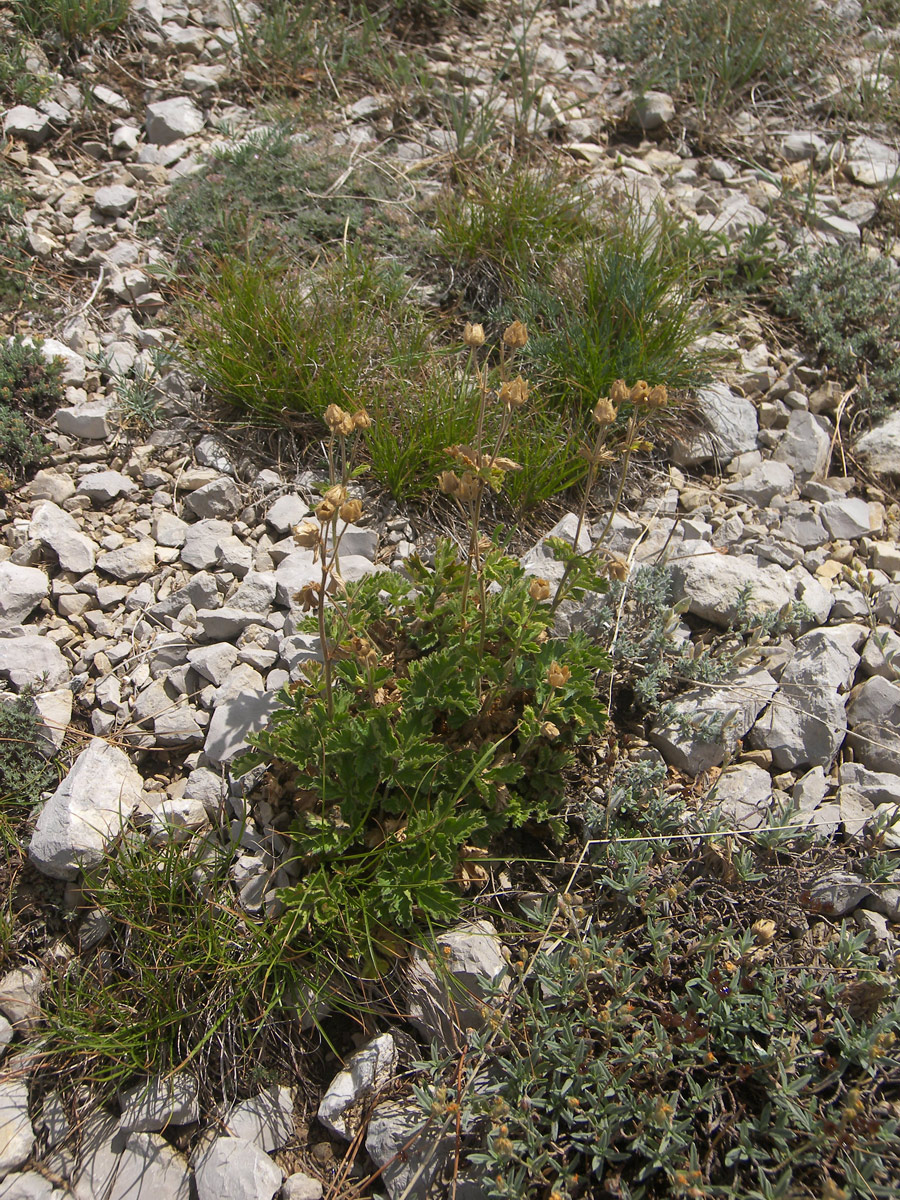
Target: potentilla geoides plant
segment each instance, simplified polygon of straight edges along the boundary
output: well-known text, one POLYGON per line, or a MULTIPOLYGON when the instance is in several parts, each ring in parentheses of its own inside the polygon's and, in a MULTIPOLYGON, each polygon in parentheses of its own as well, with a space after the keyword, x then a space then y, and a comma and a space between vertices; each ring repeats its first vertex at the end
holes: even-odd
POLYGON ((332 403, 325 410, 324 419, 329 431, 327 446, 329 482, 315 511, 315 519, 304 520, 295 529, 294 538, 299 546, 313 550, 315 559, 321 566, 321 579, 317 582, 307 584, 296 596, 305 611, 312 610, 317 614, 324 671, 325 696, 329 717, 334 711, 332 650, 326 637, 325 612, 327 594, 337 592, 342 586, 339 555, 341 539, 348 526, 357 522, 363 514, 362 501, 349 496, 348 485, 358 471, 355 462, 359 444, 358 434, 371 426, 371 419, 363 408, 351 414, 332 403))

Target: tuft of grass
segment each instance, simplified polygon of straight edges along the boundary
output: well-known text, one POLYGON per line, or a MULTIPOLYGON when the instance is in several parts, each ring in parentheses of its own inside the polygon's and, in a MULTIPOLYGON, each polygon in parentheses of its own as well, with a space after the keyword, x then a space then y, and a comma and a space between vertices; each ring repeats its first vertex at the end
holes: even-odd
POLYGON ((210 258, 286 256, 293 260, 312 259, 321 249, 348 240, 382 250, 396 240, 400 227, 408 232, 411 220, 406 210, 403 184, 370 159, 349 163, 346 156, 298 144, 289 125, 282 123, 253 133, 240 143, 215 150, 207 171, 180 181, 173 189, 165 210, 162 236, 176 254, 180 271, 193 271, 210 258))
POLYGON ((666 244, 651 229, 622 228, 588 245, 577 259, 571 259, 558 274, 556 292, 534 288, 525 293, 523 311, 528 313, 535 336, 528 349, 545 394, 556 401, 562 411, 588 411, 618 378, 644 379, 652 386, 664 380, 673 390, 694 386, 706 379, 709 359, 694 347, 698 338, 710 331, 710 319, 698 301, 702 280, 689 277, 681 261, 671 258, 666 244))
POLYGON ((488 169, 463 175, 460 185, 446 190, 438 201, 436 217, 436 249, 453 268, 454 282, 466 304, 476 313, 487 313, 503 305, 514 307, 524 288, 549 281, 560 258, 570 253, 591 237, 596 226, 588 211, 589 199, 575 176, 557 169, 538 170, 516 167, 506 173, 488 169))
POLYGON ((116 1089, 139 1077, 188 1067, 199 1078, 205 1101, 224 1083, 231 1092, 257 1068, 287 1060, 298 1034, 295 1006, 300 983, 289 955, 271 937, 265 926, 252 923, 238 910, 227 876, 231 855, 229 847, 201 839, 183 846, 170 841, 158 848, 128 832, 105 865, 85 875, 83 889, 87 905, 103 910, 111 930, 101 945, 75 959, 44 995, 47 1032, 42 1050, 47 1068, 55 1073, 77 1072, 78 1078, 116 1089))
POLYGON ((788 283, 776 291, 775 303, 782 313, 793 319, 826 365, 846 382, 859 381, 856 408, 876 418, 900 403, 900 302, 897 298, 897 269, 882 257, 871 259, 858 247, 850 245, 828 245, 814 252, 802 250, 795 259, 795 270, 788 283))
POLYGON ((86 43, 98 36, 105 36, 117 32, 129 17, 130 9, 128 0, 19 0, 15 14, 17 22, 32 35, 69 44, 77 42, 86 43))
POLYGON ((634 80, 638 89, 665 88, 683 96, 705 116, 740 108, 752 88, 757 99, 783 99, 795 93, 800 82, 813 80, 820 69, 834 30, 825 10, 810 0, 662 0, 658 6, 640 5, 633 10, 626 26, 608 39, 608 48, 624 62, 635 65, 634 80))
POLYGON ((38 349, 24 343, 20 337, 0 345, 0 489, 10 486, 14 479, 21 479, 27 470, 44 458, 49 448, 34 430, 35 417, 49 412, 61 403, 63 394, 60 380, 61 368, 57 362, 48 363, 38 349))

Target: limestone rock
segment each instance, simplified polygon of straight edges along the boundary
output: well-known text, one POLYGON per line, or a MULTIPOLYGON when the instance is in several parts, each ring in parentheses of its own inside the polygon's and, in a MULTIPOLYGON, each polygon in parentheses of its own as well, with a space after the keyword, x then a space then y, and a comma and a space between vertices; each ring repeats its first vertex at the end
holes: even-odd
POLYGON ((412 1024, 428 1039, 434 1039, 449 1047, 455 1045, 455 1029, 483 1028, 485 1019, 481 999, 485 996, 487 987, 500 987, 505 991, 507 966, 501 954, 502 944, 495 928, 489 921, 481 920, 459 926, 436 938, 439 978, 423 951, 414 951, 410 963, 406 991, 407 1013, 412 1024))
POLYGON ((79 575, 83 575, 93 570, 96 558, 97 548, 94 542, 81 530, 77 521, 54 502, 46 500, 35 507, 29 529, 30 537, 52 550, 57 557, 61 569, 79 575))
POLYGON ((21 566, 8 562, 0 562, 0 629, 8 629, 22 624, 49 593, 49 581, 44 571, 33 567, 21 566))
POLYGON ((120 1093, 119 1098, 121 1109, 118 1127, 127 1132, 158 1132, 172 1125, 177 1126, 191 1123, 199 1120, 200 1112, 197 1095, 197 1081, 192 1075, 182 1072, 174 1076, 156 1077, 120 1093))
POLYGON ((272 1200, 282 1184, 283 1172, 268 1156, 250 1142, 239 1138, 219 1137, 204 1152, 195 1166, 195 1180, 198 1200, 272 1200))
POLYGON ((739 455, 757 449, 758 421, 755 406, 747 400, 734 394, 725 384, 716 383, 697 390, 695 403, 705 428, 686 440, 675 442, 671 449, 671 459, 677 466, 691 466, 713 460, 723 466, 739 455))
POLYGON ((254 1096, 233 1105, 224 1122, 229 1135, 252 1143, 265 1153, 280 1149, 289 1143, 296 1135, 294 1120, 294 1098, 291 1089, 282 1085, 274 1085, 254 1096))
POLYGON ((900 475, 900 412, 895 412, 859 438, 853 448, 854 455, 863 460, 870 470, 885 474, 900 475))
POLYGON ((719 684, 713 684, 690 690, 675 700, 673 720, 652 728, 649 739, 667 761, 693 777, 723 762, 726 752, 732 752, 776 691, 777 681, 763 668, 759 667, 719 684))
POLYGON ((124 752, 96 738, 81 753, 66 777, 44 806, 39 816, 29 847, 29 856, 37 868, 45 874, 61 879, 75 879, 80 869, 100 865, 106 847, 141 800, 143 787, 141 777, 124 752))
POLYGON ((0 633, 0 679, 7 679, 15 691, 20 691, 27 687, 53 689, 68 682, 71 676, 70 667, 55 642, 44 636, 32 633, 25 627, 16 627, 0 633))
POLYGON ((716 809, 729 824, 743 830, 754 830, 766 825, 773 800, 772 780, 768 771, 753 763, 749 762, 727 767, 719 776, 709 794, 708 800, 715 802, 716 809))
POLYGON ((202 113, 190 97, 182 96, 149 104, 146 113, 146 130, 147 140, 151 145, 166 146, 197 133, 204 127, 205 121, 202 113))
POLYGON ((372 1096, 390 1080, 398 1064, 398 1047, 389 1032, 373 1039, 350 1057, 345 1068, 332 1079, 318 1107, 318 1119, 331 1133, 348 1140, 354 1136, 359 1126, 362 1114, 354 1109, 361 1101, 372 1096))
POLYGON ((28 1102, 28 1088, 24 1081, 11 1077, 0 1079, 0 1180, 23 1164, 29 1158, 35 1138, 29 1115, 28 1102))

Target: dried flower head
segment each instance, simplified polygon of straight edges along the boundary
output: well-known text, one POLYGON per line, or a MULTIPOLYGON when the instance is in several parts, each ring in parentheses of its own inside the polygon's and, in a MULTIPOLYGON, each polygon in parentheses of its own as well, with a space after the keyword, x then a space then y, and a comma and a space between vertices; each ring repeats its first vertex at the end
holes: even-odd
POLYGON ((666 406, 668 402, 668 397, 666 385, 655 385, 649 392, 645 402, 648 407, 655 408, 660 408, 666 406))
POLYGON ((629 397, 632 403, 637 406, 645 404, 650 390, 649 385, 643 380, 638 380, 631 388, 629 397))
POLYGON ((449 470, 443 470, 439 476, 439 487, 441 492, 450 495, 455 495, 459 492, 460 484, 460 480, 456 472, 449 470))
POLYGON ((323 500, 327 501, 337 507, 344 503, 347 498, 347 488, 339 484, 329 487, 323 494, 323 500))
POLYGON ((570 669, 567 665, 560 665, 555 659, 548 668, 547 681, 552 688, 556 688, 564 686, 569 679, 571 674, 570 669))
POLYGON ((339 514, 342 520, 349 524, 355 522, 361 517, 363 510, 362 502, 359 499, 353 498, 344 502, 339 509, 339 514))
POLYGON ((372 421, 366 410, 361 408, 352 414, 353 425, 356 430, 371 428, 372 421))
POLYGON ((624 379, 618 379, 613 384, 610 393, 610 398, 615 405, 619 405, 630 399, 630 390, 624 379))
POLYGON ((479 482, 476 476, 470 471, 466 471, 461 477, 457 494, 462 501, 466 502, 471 501, 476 499, 480 491, 479 482))
POLYGON ((545 737, 551 740, 554 740, 560 736, 560 729, 552 722, 546 721, 541 724, 541 734, 545 737))
POLYGON ((326 424, 333 433, 337 431, 342 421, 347 415, 342 408, 332 402, 326 409, 324 415, 324 420, 326 424))
POLYGON ((533 601, 540 602, 547 600, 550 596, 550 586, 549 581, 541 577, 534 577, 531 582, 529 588, 529 593, 533 601))
POLYGON ((757 942, 761 945, 769 945, 774 939, 776 931, 776 925, 774 921, 767 919, 759 919, 752 925, 751 930, 754 935, 757 942))
POLYGON ((614 559, 607 566, 607 574, 609 578, 622 582, 628 578, 629 570, 628 565, 622 560, 614 559))
POLYGON ((309 519, 305 519, 296 526, 293 534, 295 542, 301 547, 306 548, 312 548, 317 544, 319 537, 319 529, 317 523, 309 519))
POLYGON ((355 425, 353 416, 345 411, 337 427, 336 431, 341 438, 346 438, 352 435, 355 430, 355 425))
POLYGON ((527 382, 520 374, 515 380, 504 382, 501 386, 499 394, 500 400, 509 411, 522 407, 528 401, 529 387, 527 382))
POLYGON ((616 420, 617 414, 617 410, 609 398, 604 397, 599 399, 593 411, 593 420, 599 425, 604 426, 612 424, 616 420))
POLYGON ((316 608, 318 604, 318 600, 321 590, 321 586, 319 583, 311 582, 303 586, 299 591, 294 594, 293 598, 295 602, 299 603, 303 611, 308 611, 316 608))
POLYGON ((469 347, 473 349, 477 349, 484 345, 486 339, 484 329, 481 324, 466 323, 463 336, 464 343, 469 347))
POLYGON ((337 505, 328 499, 323 499, 315 509, 315 513, 316 517, 321 524, 325 524, 332 520, 337 511, 337 505))
POLYGON ((527 326, 516 319, 504 332, 503 337, 503 342, 509 349, 514 350, 522 348, 527 344, 528 338, 527 326))

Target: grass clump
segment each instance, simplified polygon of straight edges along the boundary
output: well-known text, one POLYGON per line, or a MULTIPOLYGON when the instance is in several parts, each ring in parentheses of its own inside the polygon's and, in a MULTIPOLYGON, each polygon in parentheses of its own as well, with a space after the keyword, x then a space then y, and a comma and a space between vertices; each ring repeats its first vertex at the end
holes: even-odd
POLYGON ((884 257, 871 259, 857 246, 832 244, 815 251, 800 251, 790 281, 778 290, 774 302, 783 314, 793 319, 830 371, 844 380, 859 384, 855 407, 875 419, 900 402, 900 305, 897 298, 897 271, 884 257))
POLYGON ((61 1075, 76 1069, 79 1078, 117 1089, 140 1077, 188 1067, 200 1080, 205 1102, 215 1099, 214 1089, 245 1087, 255 1072, 291 1059, 290 1042, 298 1037, 296 1009, 303 986, 289 955, 269 937, 265 928, 246 919, 236 906, 227 875, 232 849, 210 838, 180 845, 173 839, 158 847, 133 835, 129 831, 103 866, 86 873, 82 886, 86 907, 101 909, 111 928, 101 945, 72 962, 45 995, 46 1040, 42 1048, 46 1069, 61 1075))
POLYGON ((662 0, 658 6, 642 5, 634 9, 626 27, 609 38, 609 48, 624 62, 637 65, 634 78, 639 89, 664 88, 682 95, 705 116, 742 107, 752 87, 758 99, 783 99, 794 93, 800 80, 811 80, 819 71, 833 31, 826 14, 810 0, 686 0, 662 0))
POLYGON ((65 44, 90 42, 96 36, 106 36, 117 32, 127 20, 130 12, 128 0, 19 0, 14 14, 19 25, 33 35, 52 41, 61 41, 65 44))
POLYGON ((163 237, 176 253, 179 271, 199 270, 201 263, 233 256, 256 258, 282 254, 294 260, 311 259, 323 249, 350 240, 378 249, 386 247, 411 220, 403 207, 403 187, 387 172, 368 160, 350 165, 345 157, 298 144, 292 136, 290 128, 282 124, 255 132, 239 143, 222 147, 213 154, 209 171, 184 179, 175 186, 165 209, 163 237))
POLYGON ((15 697, 0 699, 0 797, 5 814, 12 807, 27 812, 37 801, 41 793, 55 781, 56 773, 45 751, 48 744, 41 736, 41 723, 30 694, 23 693, 15 697))
POLYGON ((556 170, 539 171, 520 168, 508 172, 488 171, 471 174, 463 179, 461 186, 446 190, 439 201, 436 216, 437 250, 454 269, 454 285, 471 312, 487 314, 505 305, 516 306, 525 287, 549 283, 561 258, 576 250, 593 235, 596 225, 588 213, 588 198, 577 180, 556 170))

